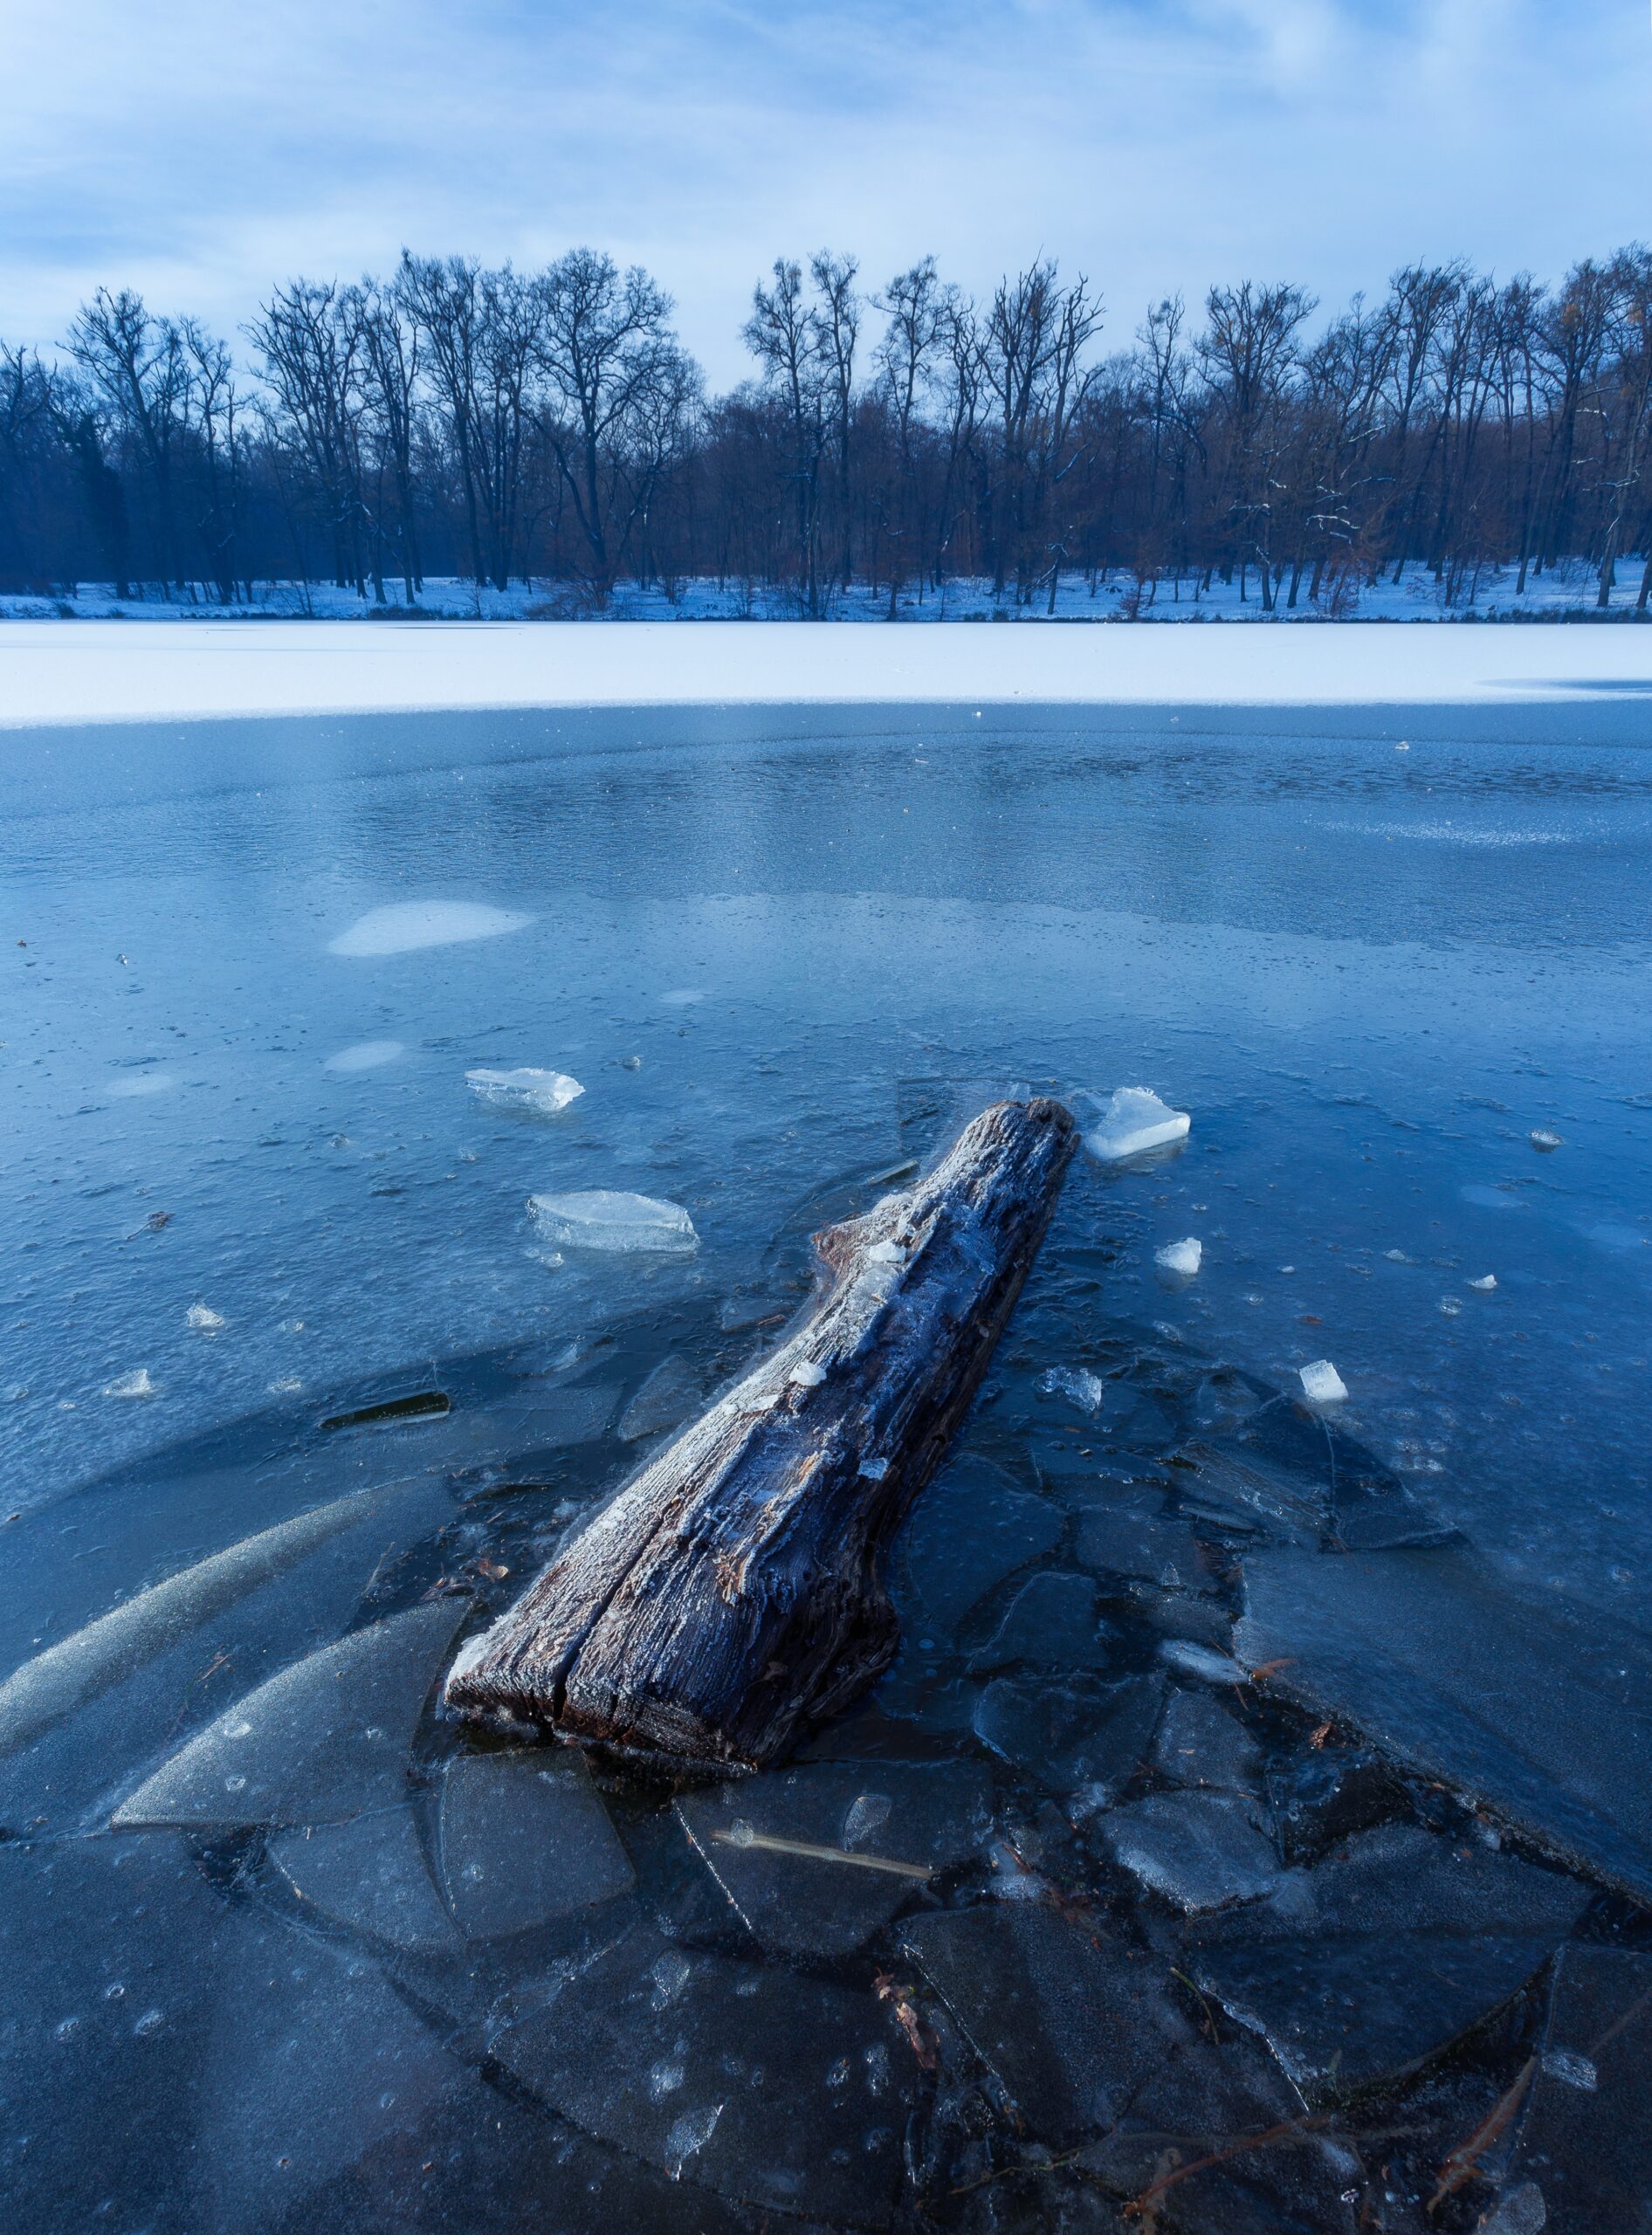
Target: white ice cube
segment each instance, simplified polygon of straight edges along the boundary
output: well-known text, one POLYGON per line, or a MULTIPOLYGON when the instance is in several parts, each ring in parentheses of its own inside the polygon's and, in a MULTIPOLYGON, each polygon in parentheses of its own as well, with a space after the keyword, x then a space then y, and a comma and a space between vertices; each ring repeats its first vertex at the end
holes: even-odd
POLYGON ((1190 1279, 1198 1274, 1201 1266, 1202 1247, 1200 1239, 1190 1237, 1165 1245, 1155 1252, 1154 1262, 1157 1266, 1173 1275, 1190 1279))
POLYGON ((1349 1393, 1334 1365, 1329 1359, 1322 1359, 1305 1365, 1299 1370, 1304 1392, 1310 1404, 1317 1406, 1334 1405, 1346 1400, 1349 1393))
POLYGON ((527 1207, 542 1236, 551 1243, 606 1251, 680 1253, 695 1250, 699 1240, 688 1213, 678 1205, 626 1192, 595 1190, 531 1196, 527 1207))
POLYGON ((547 1116, 557 1114, 586 1090, 576 1079, 555 1070, 526 1067, 510 1069, 480 1068, 469 1070, 465 1076, 474 1095, 491 1105, 547 1116))
POLYGON ((1489 1274, 1481 1277, 1470 1279, 1466 1284, 1470 1289, 1483 1293, 1491 1292, 1497 1289, 1497 1282, 1495 1275, 1489 1274))
POLYGON ((1085 1145, 1091 1155, 1103 1163, 1120 1162, 1186 1138, 1190 1129, 1190 1114, 1172 1110, 1151 1089, 1127 1087, 1116 1090, 1095 1129, 1085 1136, 1085 1145))

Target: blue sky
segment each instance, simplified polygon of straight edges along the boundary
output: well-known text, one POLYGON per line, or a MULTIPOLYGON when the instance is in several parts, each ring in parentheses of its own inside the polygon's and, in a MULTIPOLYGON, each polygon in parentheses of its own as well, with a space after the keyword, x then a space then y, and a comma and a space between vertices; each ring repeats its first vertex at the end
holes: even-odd
POLYGON ((461 0, 161 0, 158 5, 0 1, 0 335, 49 345, 96 283, 137 285, 157 308, 189 309, 232 331, 273 275, 348 276, 390 265, 401 244, 531 262, 585 240, 648 265, 679 299, 679 328, 719 384, 745 369, 736 335, 754 279, 775 256, 826 245, 855 251, 875 282, 929 252, 974 289, 1043 248, 1102 287, 1113 343, 1126 340, 1150 297, 1242 275, 1302 280, 1327 299, 1379 286, 1399 261, 1463 252, 1504 274, 1524 265, 1543 273, 1652 230, 1652 31, 1647 0, 636 0, 609 7, 461 0))

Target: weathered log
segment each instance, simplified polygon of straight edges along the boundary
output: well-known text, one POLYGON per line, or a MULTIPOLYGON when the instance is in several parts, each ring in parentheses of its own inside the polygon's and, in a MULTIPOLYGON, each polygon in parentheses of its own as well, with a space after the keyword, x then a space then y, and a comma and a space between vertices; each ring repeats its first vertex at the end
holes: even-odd
POLYGON ((836 1711, 887 1668, 898 1642, 898 1625, 879 1576, 879 1554, 933 1471, 967 1410, 1049 1223, 1077 1138, 1071 1117, 1058 1102, 1000 1102, 976 1117, 927 1177, 815 1238, 828 1283, 808 1316, 774 1351, 654 1458, 533 1583, 515 1606, 461 1652, 445 1685, 448 1703, 467 1716, 513 1728, 530 1723, 568 1740, 678 1768, 727 1773, 761 1769, 781 1758, 806 1728, 836 1711))

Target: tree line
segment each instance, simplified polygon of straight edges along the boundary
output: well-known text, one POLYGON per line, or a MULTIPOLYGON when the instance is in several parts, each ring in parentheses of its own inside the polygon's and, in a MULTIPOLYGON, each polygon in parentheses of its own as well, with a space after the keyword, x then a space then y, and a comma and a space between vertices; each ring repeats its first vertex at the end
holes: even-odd
POLYGON ((1562 560, 1588 562, 1602 610, 1621 587, 1645 613, 1652 585, 1652 251, 1635 244, 1543 285, 1524 273, 1500 284, 1461 262, 1406 266, 1381 295, 1325 317, 1303 287, 1244 282, 1154 304, 1125 347, 1109 348, 1099 292, 1042 258, 976 299, 925 260, 874 288, 846 254, 780 259, 755 289, 742 335, 754 370, 727 395, 712 395, 672 327, 672 299, 648 273, 581 248, 534 272, 405 253, 391 279, 277 285, 243 331, 239 356, 192 317, 154 314, 134 292, 99 290, 52 355, 0 343, 0 588, 61 593, 79 581, 228 604, 261 581, 335 582, 372 603, 416 602, 427 575, 564 588, 566 609, 600 609, 623 579, 664 590, 706 578, 823 615, 852 588, 898 610, 958 578, 987 578, 997 600, 1052 613, 1063 577, 1120 578, 1130 613, 1165 596, 1197 599, 1219 578, 1263 609, 1352 612, 1366 586, 1426 568, 1449 605, 1469 600, 1487 565, 1514 566, 1518 590, 1562 560))

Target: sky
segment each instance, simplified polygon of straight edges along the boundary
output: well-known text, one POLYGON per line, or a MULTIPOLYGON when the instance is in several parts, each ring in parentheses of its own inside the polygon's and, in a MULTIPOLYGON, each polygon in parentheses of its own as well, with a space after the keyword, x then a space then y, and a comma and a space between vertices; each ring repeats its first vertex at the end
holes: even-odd
POLYGON ((403 245, 530 265, 581 243, 647 265, 677 299, 678 330, 719 387, 749 370, 738 338, 754 282, 774 259, 827 246, 855 254, 873 288, 925 254, 975 292, 1044 251, 1102 290, 1112 345, 1125 344, 1150 300, 1247 276, 1304 283, 1328 304, 1377 289, 1401 262, 1462 254, 1503 277, 1522 267, 1544 274, 1652 231, 1652 24, 1648 0, 628 0, 623 8, 540 0, 163 0, 147 9, 126 0, 0 0, 0 339, 49 347, 95 285, 134 285, 154 309, 192 313, 233 338, 272 280, 388 271, 403 245))

